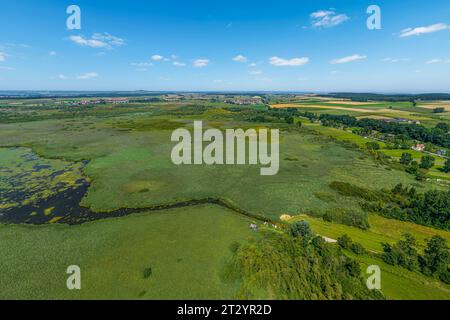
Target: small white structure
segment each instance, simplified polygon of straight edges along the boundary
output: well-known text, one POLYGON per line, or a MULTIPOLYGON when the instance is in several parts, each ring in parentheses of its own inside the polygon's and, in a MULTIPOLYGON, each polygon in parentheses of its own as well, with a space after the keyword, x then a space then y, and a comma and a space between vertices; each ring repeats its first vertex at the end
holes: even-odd
POLYGON ((425 150, 426 146, 423 144, 418 144, 413 147, 412 148, 413 150, 422 152, 423 151, 425 150))

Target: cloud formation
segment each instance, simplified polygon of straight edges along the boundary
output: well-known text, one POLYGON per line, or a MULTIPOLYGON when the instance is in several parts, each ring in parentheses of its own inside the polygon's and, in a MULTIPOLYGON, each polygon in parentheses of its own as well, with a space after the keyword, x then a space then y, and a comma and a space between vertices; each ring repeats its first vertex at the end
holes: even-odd
POLYGON ((182 62, 175 61, 174 60, 173 65, 178 67, 182 67, 186 66, 186 64, 182 62))
POLYGON ((89 72, 91 73, 87 73, 80 75, 79 74, 76 78, 79 80, 87 80, 97 78, 99 77, 99 74, 94 72, 89 72))
POLYGON ((135 70, 138 71, 147 71, 149 67, 153 66, 154 65, 150 62, 135 62, 130 64, 134 67, 135 67, 135 70))
POLYGON ((0 51, 0 62, 2 62, 6 60, 6 53, 0 51))
POLYGON ((357 61, 362 60, 364 60, 368 57, 356 54, 354 55, 345 57, 337 59, 334 59, 330 61, 330 64, 343 64, 357 61))
POLYGON ((397 58, 387 57, 389 58, 385 58, 380 61, 385 62, 394 63, 403 62, 407 62, 411 60, 407 58, 397 58))
POLYGON ((208 66, 210 62, 210 60, 206 59, 198 59, 194 61, 194 67, 198 68, 202 68, 208 66))
POLYGON ((150 58, 154 61, 160 61, 164 59, 164 57, 160 55, 156 55, 158 54, 154 55, 150 58))
POLYGON ((82 35, 76 36, 70 36, 69 39, 76 44, 83 46, 87 46, 93 48, 110 48, 123 46, 125 44, 125 40, 115 36, 111 35, 108 33, 94 33, 91 38, 86 38, 82 35))
POLYGON ((444 23, 437 23, 439 24, 435 24, 428 26, 419 27, 413 28, 408 28, 404 29, 400 32, 399 37, 402 38, 414 36, 418 36, 422 35, 436 32, 448 29, 450 28, 450 26, 444 23))
POLYGON ((269 63, 274 66, 280 67, 289 66, 301 66, 305 65, 309 62, 309 58, 307 57, 296 58, 290 59, 284 59, 276 56, 269 58, 269 63))
POLYGON ((428 64, 450 64, 450 59, 433 59, 426 62, 428 64))
POLYGON ((310 15, 311 21, 311 26, 314 28, 325 28, 337 26, 350 19, 346 14, 338 14, 333 10, 321 10, 314 12, 310 15))
POLYGON ((234 56, 233 61, 238 62, 247 62, 248 60, 245 56, 241 55, 239 55, 235 57, 234 56))

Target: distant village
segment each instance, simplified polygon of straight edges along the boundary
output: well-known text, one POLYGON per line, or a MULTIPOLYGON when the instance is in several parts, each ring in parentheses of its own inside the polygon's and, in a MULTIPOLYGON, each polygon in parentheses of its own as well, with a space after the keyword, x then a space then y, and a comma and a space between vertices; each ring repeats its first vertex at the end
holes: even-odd
POLYGON ((110 104, 126 104, 130 102, 131 101, 127 98, 103 98, 99 99, 79 100, 64 101, 62 102, 66 105, 71 106, 85 106, 89 105, 110 104))

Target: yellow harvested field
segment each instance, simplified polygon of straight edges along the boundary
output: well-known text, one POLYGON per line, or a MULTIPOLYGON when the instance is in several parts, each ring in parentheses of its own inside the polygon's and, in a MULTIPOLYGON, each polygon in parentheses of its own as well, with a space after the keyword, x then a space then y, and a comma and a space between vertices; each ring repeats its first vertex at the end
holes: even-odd
POLYGON ((381 120, 385 120, 394 119, 391 117, 384 116, 378 115, 371 115, 367 116, 363 116, 357 117, 358 121, 360 119, 368 119, 381 120))
POLYGON ((331 109, 335 110, 352 111, 366 113, 373 113, 377 110, 371 110, 355 108, 351 108, 335 106, 325 105, 309 105, 289 104, 279 104, 275 105, 271 105, 271 108, 302 108, 323 109, 331 109))
POLYGON ((384 116, 388 118, 392 117, 396 118, 401 117, 417 120, 425 119, 427 118, 417 116, 413 116, 410 112, 406 111, 386 109, 367 109, 346 107, 325 105, 313 105, 291 104, 278 104, 276 105, 271 105, 271 108, 301 108, 322 109, 337 110, 357 112, 362 113, 379 114, 384 116))
POLYGON ((418 107, 427 109, 431 109, 440 108, 440 107, 445 108, 446 113, 447 112, 450 112, 450 101, 440 101, 438 102, 433 102, 427 103, 423 105, 418 105, 418 107))
POLYGON ((344 104, 348 105, 363 106, 368 106, 377 105, 376 103, 364 102, 360 102, 348 100, 330 100, 329 103, 344 104))

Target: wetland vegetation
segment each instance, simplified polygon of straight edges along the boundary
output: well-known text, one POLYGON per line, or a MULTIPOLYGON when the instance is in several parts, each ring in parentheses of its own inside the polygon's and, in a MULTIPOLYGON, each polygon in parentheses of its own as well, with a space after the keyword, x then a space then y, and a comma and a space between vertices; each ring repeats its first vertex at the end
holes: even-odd
MULTIPOLYGON (((449 205, 448 173, 440 170, 446 158, 433 155, 436 160, 421 179, 407 171, 400 161, 403 152, 411 152, 413 160, 425 155, 417 151, 388 148, 389 142, 376 141, 377 134, 386 134, 374 126, 371 137, 364 137, 348 130, 354 123, 341 127, 322 120, 345 118, 328 116, 309 119, 302 112, 320 104, 313 112, 319 114, 376 115, 390 118, 394 111, 415 121, 420 117, 427 131, 448 120, 446 113, 435 114, 419 105, 412 107, 410 102, 371 102, 366 106, 348 100, 331 102, 320 97, 269 95, 262 98, 273 106, 259 104, 239 106, 225 102, 230 98, 217 95, 205 95, 201 100, 186 96, 177 101, 167 101, 165 96, 131 98, 128 104, 73 105, 64 98, 0 100, 0 251, 2 255, 0 267, 1 298, 64 298, 221 299, 225 298, 322 299, 405 299, 409 298, 450 299, 450 287, 433 274, 389 264, 378 255, 362 255, 322 241, 322 237, 336 240, 345 233, 370 252, 382 253, 382 243, 392 245, 400 241, 403 233, 409 233, 416 237, 418 251, 425 250, 426 240, 438 235, 448 242, 449 205), (280 170, 276 176, 260 176, 258 166, 175 166, 169 156, 174 145, 170 138, 174 129, 183 128, 192 132, 195 120, 202 120, 205 128, 280 129, 280 170), (368 292, 364 286, 365 266, 378 263, 386 274, 386 287, 379 292, 368 292), (76 293, 64 289, 66 266, 75 263, 84 269, 86 289, 76 293), (295 221, 308 221, 312 235, 306 242, 291 236, 289 230, 295 221), (379 150, 369 147, 368 142, 379 143, 379 150), (406 284, 417 296, 404 290, 406 284), (274 272, 281 268, 285 273, 274 272)), ((405 141, 419 137, 404 137, 405 141)))

